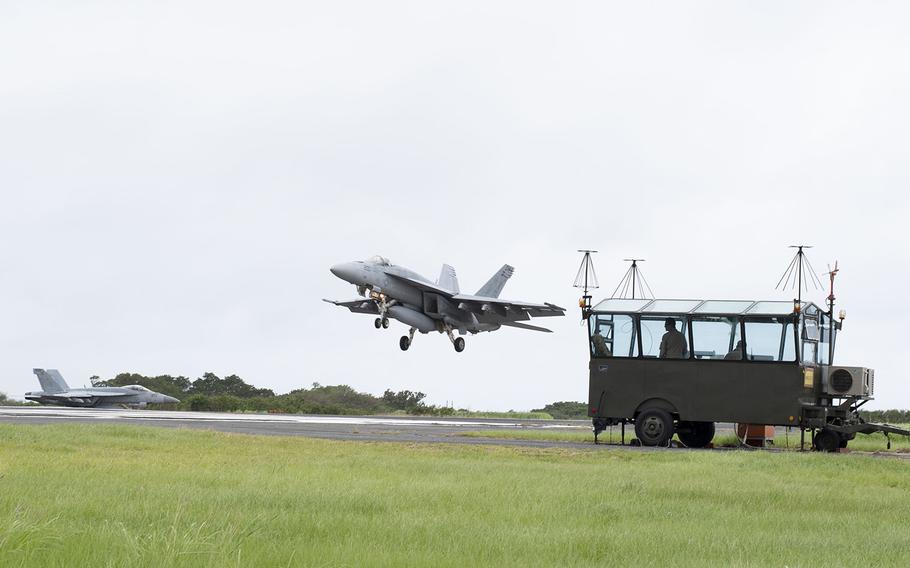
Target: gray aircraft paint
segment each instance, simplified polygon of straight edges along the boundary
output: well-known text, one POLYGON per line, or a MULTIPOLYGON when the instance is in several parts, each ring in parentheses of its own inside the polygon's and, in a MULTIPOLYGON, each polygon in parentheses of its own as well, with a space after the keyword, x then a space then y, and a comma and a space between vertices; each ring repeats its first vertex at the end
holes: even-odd
POLYGON ((562 316, 566 312, 563 308, 547 303, 539 304, 498 299, 503 287, 514 272, 514 268, 506 264, 474 295, 461 294, 455 269, 447 264, 443 265, 438 282, 434 284, 424 277, 406 268, 393 265, 381 257, 374 257, 369 260, 341 263, 330 268, 331 272, 341 279, 354 285, 364 298, 341 302, 329 300, 324 301, 348 308, 351 312, 377 315, 374 325, 378 328, 388 326, 388 317, 397 320, 411 327, 408 336, 402 337, 399 344, 403 351, 409 348, 415 332, 426 333, 434 331, 447 334, 458 352, 464 350, 464 340, 453 336, 454 331, 461 335, 498 330, 503 326, 546 332, 551 330, 525 323, 533 317, 562 316))
POLYGON ((32 370, 37 377, 43 390, 25 393, 25 399, 43 404, 76 407, 97 407, 126 406, 143 407, 151 403, 157 404, 178 403, 178 399, 152 391, 140 385, 130 385, 122 387, 96 387, 77 389, 70 389, 60 373, 55 369, 44 370, 36 368, 32 370))

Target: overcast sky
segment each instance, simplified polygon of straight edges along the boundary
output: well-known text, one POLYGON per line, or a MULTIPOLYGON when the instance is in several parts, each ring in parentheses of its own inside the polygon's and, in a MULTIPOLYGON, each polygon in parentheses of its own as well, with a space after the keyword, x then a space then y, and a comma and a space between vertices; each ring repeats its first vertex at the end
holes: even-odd
POLYGON ((876 368, 876 408, 910 407, 910 383, 906 376, 907 316, 903 297, 910 270, 908 239, 909 10, 904 2, 450 2, 5 1, 0 4, 0 390, 16 398, 38 387, 32 367, 58 368, 73 386, 126 371, 148 374, 238 374, 252 384, 284 392, 320 381, 381 395, 386 388, 424 391, 432 403, 479 409, 523 409, 587 397, 587 352, 572 283, 579 262, 576 248, 596 248, 602 294, 610 294, 625 270, 622 259, 635 254, 658 297, 792 300, 793 292, 774 290, 797 242, 815 244, 810 257, 818 271, 839 259, 838 304, 848 311, 836 361, 876 368), (468 337, 466 352, 457 355, 444 335, 419 336, 406 354, 397 348, 404 324, 377 332, 370 318, 322 302, 320 298, 353 299, 356 291, 329 273, 329 265, 378 254, 435 280, 444 261, 456 267, 463 291, 475 291, 506 261, 517 268, 502 297, 555 303, 569 308, 567 318, 543 320, 554 335, 510 329, 468 337))

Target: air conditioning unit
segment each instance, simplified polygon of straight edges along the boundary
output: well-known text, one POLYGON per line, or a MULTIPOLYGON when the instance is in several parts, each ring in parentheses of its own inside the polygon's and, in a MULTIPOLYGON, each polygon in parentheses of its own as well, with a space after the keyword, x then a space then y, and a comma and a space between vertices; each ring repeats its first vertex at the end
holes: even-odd
POLYGON ((830 366, 826 368, 822 385, 824 393, 837 397, 869 397, 873 396, 874 380, 874 370, 860 367, 830 366))

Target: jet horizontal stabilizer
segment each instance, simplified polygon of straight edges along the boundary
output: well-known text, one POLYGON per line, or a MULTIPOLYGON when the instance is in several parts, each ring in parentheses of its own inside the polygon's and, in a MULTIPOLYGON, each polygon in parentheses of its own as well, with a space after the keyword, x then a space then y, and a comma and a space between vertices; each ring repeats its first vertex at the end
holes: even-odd
POLYGON ((501 325, 523 329, 548 333, 552 333, 552 331, 546 328, 541 327, 523 323, 515 322, 501 322, 501 325))
POLYGON ((374 301, 362 299, 358 299, 342 302, 325 299, 322 301, 339 306, 348 308, 352 313, 359 313, 378 314, 379 312, 374 301))

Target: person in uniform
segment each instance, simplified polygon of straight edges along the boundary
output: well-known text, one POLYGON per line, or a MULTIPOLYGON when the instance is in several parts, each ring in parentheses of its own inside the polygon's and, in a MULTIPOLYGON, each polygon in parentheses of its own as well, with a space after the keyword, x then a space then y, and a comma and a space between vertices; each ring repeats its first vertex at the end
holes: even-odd
POLYGON ((733 350, 724 356, 724 360, 742 360, 744 351, 743 346, 743 342, 740 338, 736 344, 733 350))
POLYGON ((685 358, 687 351, 687 343, 684 334, 676 329, 676 321, 673 317, 665 319, 665 326, 666 332, 663 336, 660 344, 659 353, 659 358, 685 358))
POLYGON ((604 337, 599 333, 592 336, 592 342, 594 346, 594 357, 611 357, 612 355, 604 337))

